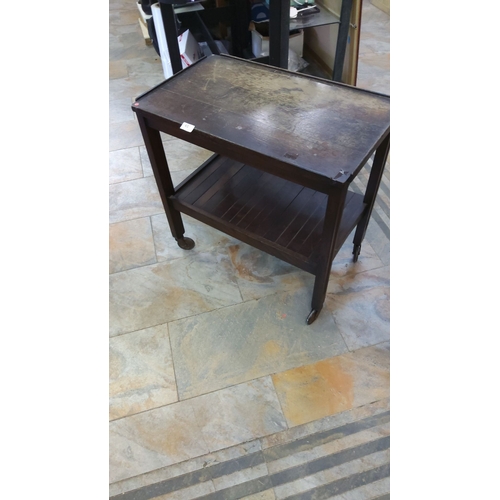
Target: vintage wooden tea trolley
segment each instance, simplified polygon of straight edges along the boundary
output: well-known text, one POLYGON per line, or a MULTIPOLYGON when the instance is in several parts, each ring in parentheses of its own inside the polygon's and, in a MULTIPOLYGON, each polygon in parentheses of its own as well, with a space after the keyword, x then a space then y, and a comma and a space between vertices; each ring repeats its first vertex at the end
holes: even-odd
POLYGON ((132 106, 137 116, 173 237, 182 249, 193 249, 194 241, 185 236, 181 212, 315 275, 311 311, 306 320, 309 325, 316 319, 324 303, 333 258, 356 226, 353 254, 357 260, 379 186, 389 149, 389 97, 353 87, 227 56, 214 55, 203 59, 137 98, 132 106), (161 131, 216 153, 177 186, 173 185, 160 135, 161 131), (364 196, 350 191, 348 187, 375 151, 375 156, 364 196))

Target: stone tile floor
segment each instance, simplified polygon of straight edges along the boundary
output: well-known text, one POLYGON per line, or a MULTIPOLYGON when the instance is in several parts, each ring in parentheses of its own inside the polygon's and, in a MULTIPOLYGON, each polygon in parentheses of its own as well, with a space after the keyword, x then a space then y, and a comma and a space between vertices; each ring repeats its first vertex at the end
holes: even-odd
MULTIPOLYGON (((304 320, 309 312, 312 276, 185 216, 186 235, 196 240, 195 248, 188 252, 179 249, 171 236, 137 123, 130 106, 136 96, 163 80, 161 62, 152 46, 146 46, 139 27, 137 7, 133 1, 112 0, 110 4, 110 94, 109 123, 110 196, 110 496, 129 499, 249 498, 254 499, 310 498, 361 499, 389 497, 389 424, 389 187, 390 173, 388 164, 358 263, 352 263, 350 237, 333 263, 326 305, 317 321, 308 328, 304 320)), ((389 16, 365 1, 363 8, 358 86, 389 93, 389 16)), ((212 153, 165 135, 164 144, 175 182, 179 182, 212 153)), ((366 186, 367 174, 360 176, 352 187, 360 192, 366 186)))

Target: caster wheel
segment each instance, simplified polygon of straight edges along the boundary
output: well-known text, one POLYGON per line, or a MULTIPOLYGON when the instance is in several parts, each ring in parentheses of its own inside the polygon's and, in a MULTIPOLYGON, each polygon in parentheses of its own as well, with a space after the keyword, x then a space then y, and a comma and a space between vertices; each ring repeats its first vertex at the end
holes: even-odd
POLYGON ((319 311, 313 309, 309 314, 306 320, 306 324, 309 325, 313 323, 317 318, 319 314, 319 311))
POLYGON ((353 251, 353 262, 357 262, 360 253, 361 247, 361 245, 355 245, 353 251))
POLYGON ((190 250, 195 247, 195 242, 190 238, 182 238, 178 240, 177 239, 177 243, 180 248, 186 250, 190 250))

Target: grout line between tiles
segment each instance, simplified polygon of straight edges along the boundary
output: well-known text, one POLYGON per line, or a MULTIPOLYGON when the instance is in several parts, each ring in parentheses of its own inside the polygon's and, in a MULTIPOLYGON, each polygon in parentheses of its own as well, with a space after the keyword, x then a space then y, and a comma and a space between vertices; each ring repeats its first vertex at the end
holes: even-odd
MULTIPOLYGON (((165 212, 160 212, 156 213, 152 213, 147 215, 138 216, 138 217, 129 218, 113 222, 109 222, 109 225, 112 225, 121 223, 135 220, 142 219, 146 217, 150 217, 158 215, 160 215, 165 212)), ((124 182, 128 182, 130 181, 126 181, 124 182)))
POLYGON ((179 392, 178 390, 177 375, 175 366, 174 355, 172 347, 170 333, 168 323, 166 323, 168 339, 169 341, 170 351, 172 363, 172 366, 174 374, 174 380, 177 397, 177 402, 181 401, 180 400, 179 392))
MULTIPOLYGON (((259 299, 250 299, 250 300, 243 302, 231 304, 207 311, 174 319, 170 320, 170 321, 153 324, 142 327, 135 330, 124 332, 114 335, 110 335, 110 338, 112 338, 127 334, 132 333, 149 328, 150 328, 164 324, 167 324, 198 316, 220 310, 239 305, 244 303, 248 303, 254 301, 261 300, 259 299)), ((126 272, 125 270, 120 272, 126 272)), ((118 272, 113 274, 119 274, 118 272)), ((170 261, 164 261, 167 262, 172 262, 170 261)), ((285 291, 281 293, 286 293, 285 291)), ((158 263, 161 264, 162 262, 158 263)))
MULTIPOLYGON (((115 183, 111 184, 108 185, 112 186, 115 186, 121 184, 132 182, 143 179, 150 179, 148 178, 152 176, 143 177, 139 177, 134 179, 119 181, 115 183)), ((132 149, 130 148, 123 148, 126 149, 132 149)), ((156 183, 155 182, 155 187, 157 187, 156 183)), ((141 162, 141 166, 142 168, 142 164, 141 162)), ((115 150, 118 151, 120 150, 115 150)), ((160 211, 159 213, 161 213, 160 211)), ((163 212, 164 214, 164 211, 163 212)))
MULTIPOLYGON (((334 311, 329 311, 330 315, 331 315, 332 319, 338 330, 342 339, 347 350, 347 352, 352 352, 349 348, 349 346, 346 341, 342 332, 342 330, 336 322, 335 316, 334 315, 334 311)), ((328 297, 328 292, 327 295, 328 297)))
POLYGON ((157 264, 159 263, 158 258, 156 243, 154 235, 154 230, 152 224, 152 216, 148 216, 150 224, 151 234, 156 261, 156 265, 157 264))
MULTIPOLYGON (((109 276, 113 276, 130 271, 133 271, 134 269, 138 269, 163 263, 172 262, 176 260, 183 258, 181 257, 167 261, 158 261, 154 263, 149 264, 137 265, 131 268, 118 271, 111 273, 109 273, 109 276)), ((147 326, 143 328, 139 328, 139 330, 146 329, 144 328, 149 328, 149 326, 147 326)), ((156 325, 150 325, 153 326, 158 326, 156 325)), ((133 333, 131 332, 125 332, 128 333, 133 333)), ((136 331, 138 330, 133 330, 136 331)))
MULTIPOLYGON (((223 390, 269 377, 271 378, 271 382, 283 415, 287 429, 283 429, 283 431, 290 429, 279 397, 272 376, 295 368, 291 367, 281 372, 274 372, 264 375, 232 384, 200 394, 183 399, 180 399, 177 386, 177 378, 176 381, 176 389, 178 397, 177 401, 128 415, 111 420, 108 422, 114 422, 133 416, 149 412, 161 408, 188 401, 223 390)), ((388 342, 388 340, 384 340, 375 344, 360 347, 350 350, 342 335, 342 340, 344 341, 347 351, 324 359, 325 360, 334 358, 363 349, 376 346, 388 342)), ((253 438, 241 443, 242 444, 260 439, 268 435, 257 438, 253 438)), ((174 368, 174 376, 175 374, 175 366, 173 358, 173 351, 171 348, 172 356, 172 361, 174 368)), ((363 405, 354 407, 349 410, 361 407, 366 405, 364 403, 363 405)), ((170 342, 170 334, 167 323, 167 330, 170 342)), ((381 400, 379 400, 368 403, 370 404, 374 403, 381 400)))
MULTIPOLYGON (((275 373, 273 374, 269 374, 268 376, 270 377, 272 386, 275 392, 283 418, 285 422, 286 427, 285 431, 290 429, 289 423, 286 417, 281 400, 274 384, 273 376, 275 373)), ((267 461, 266 463, 266 468, 267 466, 267 461)))
MULTIPOLYGON (((201 397, 218 392, 223 390, 252 382, 266 377, 270 377, 271 374, 267 375, 262 375, 262 376, 232 384, 216 389, 210 391, 205 393, 193 396, 167 404, 162 405, 157 407, 148 409, 135 413, 114 419, 108 422, 115 422, 129 417, 138 415, 142 414, 165 407, 185 402, 201 397)), ((253 438, 238 444, 243 444, 261 438, 253 438)), ((214 452, 210 449, 210 453, 214 452)))

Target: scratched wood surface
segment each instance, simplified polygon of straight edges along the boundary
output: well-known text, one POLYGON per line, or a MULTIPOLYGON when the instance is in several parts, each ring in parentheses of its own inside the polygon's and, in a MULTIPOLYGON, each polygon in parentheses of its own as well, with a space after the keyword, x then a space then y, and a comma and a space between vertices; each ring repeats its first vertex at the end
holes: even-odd
POLYGON ((355 88, 312 79, 299 74, 284 72, 269 66, 253 64, 235 58, 211 56, 180 73, 138 99, 135 110, 179 126, 184 122, 196 126, 191 133, 180 131, 177 136, 196 143, 198 137, 211 137, 216 145, 217 140, 260 153, 269 158, 313 173, 329 179, 340 179, 343 183, 353 171, 363 164, 389 130, 390 114, 389 98, 355 88))

